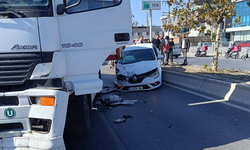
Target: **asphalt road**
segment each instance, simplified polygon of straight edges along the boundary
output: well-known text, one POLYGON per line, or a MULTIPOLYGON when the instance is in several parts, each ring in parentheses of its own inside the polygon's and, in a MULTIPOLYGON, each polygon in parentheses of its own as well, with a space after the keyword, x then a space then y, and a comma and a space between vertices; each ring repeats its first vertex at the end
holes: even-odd
MULTIPOLYGON (((226 59, 223 57, 219 57, 219 68, 226 69, 232 69, 239 70, 250 71, 250 60, 242 61, 244 60, 238 59, 226 59)), ((206 65, 210 66, 213 60, 213 57, 211 55, 207 57, 194 57, 194 53, 190 53, 188 56, 188 64, 193 65, 197 65, 202 66, 204 64, 208 64, 206 65)), ((183 57, 180 57, 177 59, 174 58, 174 62, 179 63, 183 63, 183 57)))
MULTIPOLYGON (((121 149, 136 150, 200 150, 204 149, 209 150, 250 150, 250 113, 219 103, 190 106, 188 105, 195 103, 209 101, 208 99, 180 90, 164 84, 161 88, 151 91, 144 92, 122 93, 121 97, 125 100, 138 100, 138 102, 133 105, 127 106, 117 106, 112 108, 100 109, 93 111, 92 120, 92 133, 88 138, 82 139, 77 139, 73 137, 65 137, 65 143, 68 150, 117 150, 121 149), (122 117, 124 115, 130 115, 134 118, 128 118, 125 122, 118 124, 114 123, 114 120, 122 117)), ((114 70, 108 69, 108 67, 102 67, 102 75, 105 85, 111 85, 114 81, 114 70)))

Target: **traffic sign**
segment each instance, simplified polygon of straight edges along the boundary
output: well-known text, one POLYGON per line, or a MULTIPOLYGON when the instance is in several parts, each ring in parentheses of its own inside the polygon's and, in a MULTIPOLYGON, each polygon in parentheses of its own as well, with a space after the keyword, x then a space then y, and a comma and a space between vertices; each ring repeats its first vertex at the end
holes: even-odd
POLYGON ((144 10, 161 10, 161 1, 141 1, 141 9, 144 10))

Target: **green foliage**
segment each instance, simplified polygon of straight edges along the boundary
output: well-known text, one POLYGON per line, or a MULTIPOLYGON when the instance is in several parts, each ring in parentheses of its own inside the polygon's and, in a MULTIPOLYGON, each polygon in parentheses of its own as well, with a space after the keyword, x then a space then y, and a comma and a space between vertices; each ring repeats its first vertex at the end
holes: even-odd
MULTIPOLYGON (((196 4, 196 0, 193 1, 189 0, 186 3, 182 1, 174 0, 168 0, 168 4, 172 6, 173 5, 175 5, 174 9, 173 7, 172 15, 180 17, 176 26, 170 26, 167 28, 171 30, 175 29, 180 28, 178 31, 182 30, 181 29, 181 28, 194 29, 199 31, 199 33, 206 33, 206 35, 212 35, 211 31, 206 29, 205 25, 200 26, 200 23, 207 23, 207 24, 215 27, 222 23, 225 18, 232 18, 236 13, 235 4, 237 0, 233 2, 230 0, 213 0, 211 4, 205 3, 204 1, 203 5, 199 6, 195 5, 196 4)), ((239 16, 235 19, 234 24, 240 24, 240 16, 239 16)))
POLYGON ((247 2, 247 4, 250 8, 250 0, 247 2))
POLYGON ((206 69, 208 65, 206 64, 202 64, 202 66, 205 70, 206 69))

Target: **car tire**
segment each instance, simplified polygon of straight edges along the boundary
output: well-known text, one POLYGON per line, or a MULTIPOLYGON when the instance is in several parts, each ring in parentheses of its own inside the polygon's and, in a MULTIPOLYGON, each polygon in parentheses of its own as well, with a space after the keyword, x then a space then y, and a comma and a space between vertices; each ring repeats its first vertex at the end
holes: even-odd
POLYGON ((68 105, 67 116, 66 120, 65 129, 64 131, 67 135, 67 133, 79 138, 85 137, 89 135, 91 130, 90 118, 91 114, 91 96, 89 95, 85 95, 75 96, 74 92, 73 94, 70 95, 68 105))

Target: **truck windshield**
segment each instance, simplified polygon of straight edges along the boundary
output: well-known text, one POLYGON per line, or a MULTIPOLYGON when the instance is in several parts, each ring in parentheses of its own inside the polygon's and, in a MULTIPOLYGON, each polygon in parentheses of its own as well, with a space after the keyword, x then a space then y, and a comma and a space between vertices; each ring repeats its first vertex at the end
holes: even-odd
POLYGON ((4 5, 14 7, 31 7, 44 6, 48 6, 49 4, 49 0, 5 0, 7 1, 3 1, 5 2, 1 4, 4 5))
POLYGON ((51 0, 6 0, 2 1, 0 0, 0 4, 3 6, 0 6, 0 15, 2 15, 10 10, 14 10, 22 13, 27 17, 46 17, 53 16, 52 8, 52 4, 51 0), (6 9, 6 8, 10 8, 11 9, 6 9))

